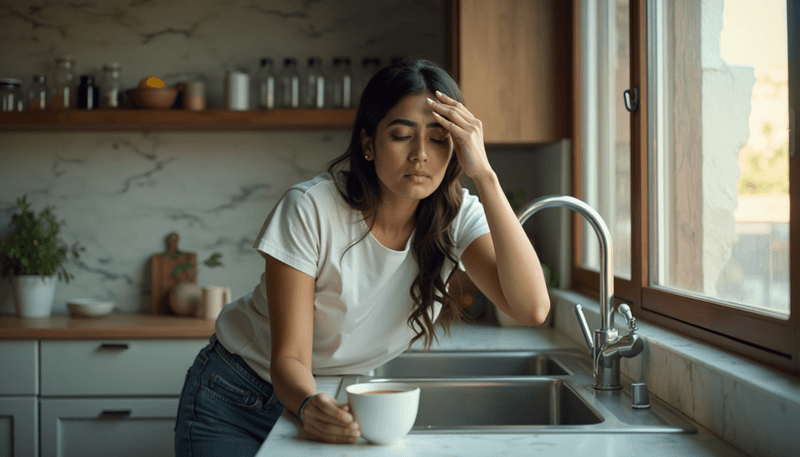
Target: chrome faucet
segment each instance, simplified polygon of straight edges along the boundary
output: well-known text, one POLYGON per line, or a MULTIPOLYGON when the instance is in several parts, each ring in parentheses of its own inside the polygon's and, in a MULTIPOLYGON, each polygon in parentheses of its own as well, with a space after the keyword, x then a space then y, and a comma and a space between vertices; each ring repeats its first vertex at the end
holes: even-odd
POLYGON ((579 213, 588 221, 596 233, 599 241, 601 262, 600 269, 600 280, 601 328, 591 334, 580 304, 576 304, 575 311, 580 326, 593 360, 594 388, 602 390, 621 390, 619 361, 621 357, 634 357, 643 351, 644 344, 643 339, 636 333, 637 327, 628 305, 622 303, 617 310, 626 318, 630 333, 622 338, 614 327, 613 300, 613 251, 610 233, 604 221, 597 211, 584 202, 571 196, 547 196, 532 201, 522 207, 517 213, 520 223, 524 224, 527 219, 541 209, 551 207, 566 207, 579 213))

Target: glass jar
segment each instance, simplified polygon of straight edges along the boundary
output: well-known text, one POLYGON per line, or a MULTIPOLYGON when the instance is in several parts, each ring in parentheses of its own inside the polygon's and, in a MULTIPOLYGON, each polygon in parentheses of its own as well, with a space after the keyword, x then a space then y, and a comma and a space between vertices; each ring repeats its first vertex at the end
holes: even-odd
POLYGON ((103 79, 101 85, 102 96, 101 105, 103 108, 118 109, 122 104, 122 85, 120 77, 121 65, 115 62, 108 65, 103 65, 103 79))
POLYGON ((333 68, 331 74, 331 93, 329 98, 331 102, 330 104, 331 108, 344 109, 352 108, 352 76, 350 70, 350 59, 347 57, 336 57, 333 61, 333 68))
POLYGON ((70 56, 56 58, 55 80, 54 80, 55 92, 53 98, 53 107, 56 109, 66 109, 75 108, 77 83, 75 73, 75 59, 70 56))
POLYGON ((76 107, 79 109, 85 109, 90 110, 99 108, 100 97, 98 88, 94 83, 94 77, 91 75, 82 75, 80 79, 80 84, 77 89, 77 98, 76 107))
POLYGON ((276 79, 273 66, 273 60, 270 58, 262 58, 260 62, 260 67, 254 78, 254 88, 253 93, 256 98, 254 106, 259 109, 276 109, 276 79))
POLYGON ((280 95, 281 93, 280 107, 285 109, 300 108, 300 96, 299 92, 300 82, 300 75, 297 66, 297 60, 293 58, 286 58, 284 61, 284 66, 280 76, 280 95))
POLYGON ((52 105, 52 90, 47 83, 47 79, 45 75, 34 75, 32 79, 32 83, 27 92, 27 110, 44 110, 50 108, 52 105))
POLYGON ((24 104, 22 100, 21 84, 21 80, 10 78, 0 78, 0 99, 2 102, 2 111, 23 111, 24 104))
POLYGON ((308 58, 308 67, 304 78, 303 95, 303 107, 307 108, 320 109, 325 108, 325 78, 322 71, 322 62, 320 58, 316 57, 308 58))
POLYGON ((352 106, 357 107, 359 104, 362 93, 368 83, 374 75, 380 68, 380 59, 376 57, 367 57, 362 60, 362 66, 360 71, 355 74, 353 78, 352 101, 352 106))

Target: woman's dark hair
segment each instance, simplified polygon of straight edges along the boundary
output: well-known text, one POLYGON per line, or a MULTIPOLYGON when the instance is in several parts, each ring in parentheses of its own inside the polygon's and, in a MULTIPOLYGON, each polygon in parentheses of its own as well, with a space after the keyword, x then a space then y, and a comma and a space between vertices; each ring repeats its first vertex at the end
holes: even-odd
MULTIPOLYGON (((349 146, 346 152, 329 163, 328 170, 337 179, 342 174, 345 180, 334 179, 343 197, 351 208, 362 211, 374 223, 381 197, 381 191, 373 162, 365 160, 362 148, 361 134, 362 128, 368 137, 374 138, 378 124, 397 103, 406 96, 432 93, 437 90, 463 103, 463 98, 459 87, 449 74, 435 63, 425 60, 414 60, 393 64, 378 71, 367 84, 360 99, 349 146)), ((458 213, 462 203, 462 187, 459 179, 463 170, 453 151, 442 182, 432 195, 420 201, 415 213, 416 231, 411 251, 420 269, 412 284, 410 292, 415 303, 407 324, 417 333, 409 344, 409 348, 422 337, 425 349, 429 350, 435 337, 434 323, 431 318, 433 305, 436 301, 442 304, 439 319, 447 335, 451 323, 466 317, 463 309, 457 299, 446 290, 446 281, 442 281, 442 270, 445 266, 445 260, 449 260, 455 265, 448 275, 448 281, 459 263, 450 250, 454 245, 449 226, 458 213)), ((359 243, 368 232, 354 243, 359 243)))

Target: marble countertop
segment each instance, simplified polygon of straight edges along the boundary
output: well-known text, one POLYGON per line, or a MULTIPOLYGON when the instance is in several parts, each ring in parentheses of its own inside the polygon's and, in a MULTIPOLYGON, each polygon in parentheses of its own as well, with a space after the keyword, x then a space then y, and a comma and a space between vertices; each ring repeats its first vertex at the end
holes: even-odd
MULTIPOLYGON (((744 456, 739 451, 697 423, 692 422, 698 429, 697 434, 546 434, 409 434, 398 444, 386 446, 372 445, 362 438, 354 445, 336 445, 306 440, 301 427, 293 414, 285 411, 258 452, 257 457, 295 455, 320 456, 490 456, 554 456, 587 455, 632 456, 641 455, 744 456)), ((552 328, 499 327, 491 324, 462 324, 451 329, 451 337, 441 337, 433 350, 474 350, 585 349, 560 332, 552 328)), ((316 377, 318 390, 335 397, 341 381, 339 376, 316 377)))

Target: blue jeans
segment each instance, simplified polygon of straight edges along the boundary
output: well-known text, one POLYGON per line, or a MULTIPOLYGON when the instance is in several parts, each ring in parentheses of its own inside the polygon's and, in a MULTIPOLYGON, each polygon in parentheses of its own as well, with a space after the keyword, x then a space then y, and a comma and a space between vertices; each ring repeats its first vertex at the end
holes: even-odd
POLYGON ((228 352, 213 334, 208 345, 200 351, 187 373, 180 400, 175 428, 175 457, 203 456, 250 457, 255 455, 284 410, 284 406, 278 401, 272 385, 257 375, 239 356, 228 352))

